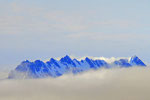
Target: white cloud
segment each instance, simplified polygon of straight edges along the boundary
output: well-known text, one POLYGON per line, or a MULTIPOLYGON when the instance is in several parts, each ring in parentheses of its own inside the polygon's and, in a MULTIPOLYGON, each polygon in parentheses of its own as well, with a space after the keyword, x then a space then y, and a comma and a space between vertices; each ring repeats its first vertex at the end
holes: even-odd
POLYGON ((65 75, 61 77, 54 79, 48 78, 50 79, 38 79, 32 80, 34 79, 28 80, 6 80, 0 81, 0 99, 5 100, 17 100, 21 99, 36 100, 40 100, 42 99, 47 100, 51 99, 52 100, 92 100, 101 100, 99 99, 106 100, 149 100, 150 96, 149 97, 150 88, 149 83, 150 85, 150 72, 149 74, 150 69, 149 67, 145 68, 135 67, 131 68, 125 68, 117 69, 119 68, 113 69, 101 69, 97 71, 91 71, 80 74, 75 76, 71 75, 65 75))

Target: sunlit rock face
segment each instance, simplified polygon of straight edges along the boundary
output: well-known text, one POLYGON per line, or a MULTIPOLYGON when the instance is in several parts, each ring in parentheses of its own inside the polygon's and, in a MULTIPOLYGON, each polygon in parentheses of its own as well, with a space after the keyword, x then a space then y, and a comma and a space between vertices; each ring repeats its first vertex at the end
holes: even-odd
POLYGON ((136 66, 146 67, 146 66, 142 60, 141 60, 136 56, 134 56, 128 59, 123 59, 115 60, 115 61, 111 63, 105 62, 107 61, 96 59, 98 60, 94 60, 87 57, 85 59, 81 60, 80 61, 74 58, 75 59, 71 59, 67 54, 64 58, 63 56, 60 60, 57 60, 53 58, 52 57, 49 61, 45 62, 38 60, 37 60, 33 62, 27 61, 29 60, 24 61, 13 70, 10 72, 8 78, 11 79, 19 79, 34 78, 38 78, 55 77, 53 78, 58 77, 66 73, 70 73, 77 74, 82 72, 85 71, 92 69, 96 70, 103 67, 106 68, 110 68, 118 66, 121 67, 127 67, 125 68, 136 66))

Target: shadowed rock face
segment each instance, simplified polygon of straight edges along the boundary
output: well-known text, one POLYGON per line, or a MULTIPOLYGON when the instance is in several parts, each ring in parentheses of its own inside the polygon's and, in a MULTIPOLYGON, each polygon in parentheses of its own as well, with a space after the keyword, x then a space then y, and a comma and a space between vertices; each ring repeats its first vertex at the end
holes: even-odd
POLYGON ((66 56, 61 58, 60 60, 56 60, 53 58, 50 59, 50 61, 45 62, 38 60, 31 62, 27 60, 22 62, 21 64, 16 67, 16 69, 10 72, 8 77, 9 79, 22 78, 20 79, 29 78, 37 78, 54 77, 58 77, 66 73, 70 73, 70 72, 74 74, 78 74, 78 73, 92 69, 96 70, 97 69, 102 67, 109 68, 116 66, 124 67, 141 66, 145 67, 146 65, 136 56, 131 57, 131 59, 123 59, 117 60, 112 63, 109 63, 103 60, 94 60, 87 57, 83 60, 79 61, 77 59, 73 59, 73 61, 67 54, 66 56))

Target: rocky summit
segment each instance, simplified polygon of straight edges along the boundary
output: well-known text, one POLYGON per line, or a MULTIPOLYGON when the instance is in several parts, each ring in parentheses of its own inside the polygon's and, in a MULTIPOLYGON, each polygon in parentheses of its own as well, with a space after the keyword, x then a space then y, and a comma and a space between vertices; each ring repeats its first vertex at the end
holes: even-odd
POLYGON ((53 78, 61 76, 66 73, 70 73, 77 74, 82 72, 85 71, 92 69, 96 70, 103 67, 103 68, 107 68, 120 67, 120 68, 124 67, 126 68, 136 66, 146 67, 146 66, 143 61, 138 58, 137 56, 133 56, 128 59, 127 58, 123 59, 119 59, 112 62, 111 63, 104 60, 97 59, 95 60, 87 57, 84 59, 80 60, 74 59, 76 58, 72 59, 67 55, 66 56, 61 58, 60 60, 55 60, 57 59, 51 58, 49 61, 45 62, 44 62, 40 60, 36 60, 33 62, 28 61, 28 60, 21 62, 22 63, 15 68, 15 69, 10 72, 8 78, 11 79, 21 79, 34 78, 38 78, 55 77, 53 78))

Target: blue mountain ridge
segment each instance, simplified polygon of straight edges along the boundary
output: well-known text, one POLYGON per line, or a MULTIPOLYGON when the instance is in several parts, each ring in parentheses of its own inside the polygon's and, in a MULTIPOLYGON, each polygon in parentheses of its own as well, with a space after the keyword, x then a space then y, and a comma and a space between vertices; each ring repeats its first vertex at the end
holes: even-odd
POLYGON ((66 73, 70 73, 77 74, 82 72, 85 71, 92 69, 96 70, 102 67, 106 68, 110 68, 115 67, 117 66, 126 68, 136 66, 146 67, 146 66, 142 60, 140 60, 137 56, 133 56, 129 59, 120 59, 115 61, 111 63, 105 62, 107 61, 96 59, 98 60, 94 60, 87 57, 83 60, 80 61, 74 58, 75 59, 71 59, 67 54, 66 56, 61 58, 60 60, 55 60, 57 59, 52 58, 48 61, 46 62, 40 61, 42 60, 37 60, 33 62, 27 61, 29 60, 24 61, 13 70, 9 73, 8 78, 11 79, 22 78, 20 79, 33 78, 38 78, 55 77, 53 78, 61 76, 66 73))

